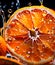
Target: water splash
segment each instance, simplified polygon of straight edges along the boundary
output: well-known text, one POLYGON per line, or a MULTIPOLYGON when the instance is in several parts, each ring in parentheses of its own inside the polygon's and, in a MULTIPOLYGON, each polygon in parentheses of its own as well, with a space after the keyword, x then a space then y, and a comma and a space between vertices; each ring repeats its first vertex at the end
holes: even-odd
POLYGON ((2 27, 0 32, 2 37, 3 34, 3 31, 6 23, 6 19, 4 11, 1 9, 0 12, 0 14, 2 18, 3 27, 2 27))
POLYGON ((43 4, 43 0, 39 0, 39 1, 41 4, 42 6, 43 4))

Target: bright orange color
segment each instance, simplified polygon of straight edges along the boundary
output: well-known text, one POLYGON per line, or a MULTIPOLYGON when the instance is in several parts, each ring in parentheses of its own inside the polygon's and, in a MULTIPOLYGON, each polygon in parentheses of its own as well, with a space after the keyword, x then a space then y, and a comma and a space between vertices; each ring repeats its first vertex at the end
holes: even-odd
POLYGON ((7 43, 7 46, 10 51, 18 57, 25 61, 25 62, 33 64, 33 65, 38 64, 42 64, 48 62, 53 59, 55 50, 55 11, 52 10, 43 6, 33 6, 29 7, 25 7, 17 10, 10 18, 7 23, 7 25, 4 31, 4 38, 7 43))
POLYGON ((17 60, 10 58, 8 58, 4 56, 0 56, 0 65, 13 65, 11 64, 18 65, 23 65, 18 61, 17 63, 17 60))
POLYGON ((1 35, 0 37, 0 56, 5 56, 6 54, 7 49, 5 39, 4 41, 4 37, 3 39, 1 35))

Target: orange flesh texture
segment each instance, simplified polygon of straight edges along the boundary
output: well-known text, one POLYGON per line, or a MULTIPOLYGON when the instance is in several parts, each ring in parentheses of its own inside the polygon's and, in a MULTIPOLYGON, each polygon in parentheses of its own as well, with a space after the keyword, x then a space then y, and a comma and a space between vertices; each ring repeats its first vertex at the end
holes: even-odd
POLYGON ((10 45, 8 46, 11 46, 12 50, 13 48, 15 52, 22 57, 28 61, 33 62, 38 62, 42 59, 41 58, 46 60, 47 59, 53 55, 53 51, 55 50, 55 35, 54 37, 55 31, 55 19, 53 15, 49 13, 47 12, 49 11, 38 9, 37 7, 36 9, 34 8, 30 10, 29 9, 21 11, 22 12, 18 12, 14 15, 17 17, 13 17, 13 19, 8 21, 10 21, 10 22, 7 29, 5 31, 6 34, 5 35, 6 39, 5 37, 6 42, 10 45), (40 33, 38 38, 34 41, 33 40, 29 38, 28 33, 28 31, 32 30, 31 31, 34 29, 38 29, 38 30, 40 33))
POLYGON ((7 48, 6 47, 6 43, 4 39, 0 36, 0 56, 5 56, 6 54, 7 48))

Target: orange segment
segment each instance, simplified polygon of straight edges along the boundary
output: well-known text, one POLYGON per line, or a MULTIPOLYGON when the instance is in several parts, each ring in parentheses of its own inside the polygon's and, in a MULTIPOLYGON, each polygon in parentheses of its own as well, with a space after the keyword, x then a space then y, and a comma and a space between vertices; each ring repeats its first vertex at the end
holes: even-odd
POLYGON ((47 33, 51 34, 55 34, 55 19, 51 14, 47 14, 44 19, 46 21, 45 26, 46 26, 48 30, 47 33))
POLYGON ((18 38, 18 40, 14 40, 10 41, 9 40, 7 41, 10 46, 12 47, 13 51, 15 51, 18 55, 19 53, 19 56, 23 58, 25 60, 26 60, 30 61, 32 57, 31 56, 32 51, 31 46, 32 46, 31 41, 31 40, 26 41, 25 39, 23 43, 23 39, 19 40, 18 38))
POLYGON ((7 32, 9 36, 15 36, 24 35, 28 33, 28 30, 21 24, 20 24, 18 20, 15 19, 11 21, 11 25, 10 23, 7 29, 7 32))
POLYGON ((23 10, 25 11, 20 11, 22 12, 18 13, 17 17, 19 21, 23 24, 30 30, 33 28, 33 24, 30 11, 28 10, 23 10))
POLYGON ((46 34, 42 34, 41 33, 40 38, 45 45, 47 44, 48 47, 54 51, 55 51, 55 36, 54 35, 46 34))
POLYGON ((42 26, 42 20, 41 22, 42 18, 42 11, 38 9, 34 9, 30 11, 32 12, 31 13, 34 26, 36 28, 40 27, 40 23, 42 26))

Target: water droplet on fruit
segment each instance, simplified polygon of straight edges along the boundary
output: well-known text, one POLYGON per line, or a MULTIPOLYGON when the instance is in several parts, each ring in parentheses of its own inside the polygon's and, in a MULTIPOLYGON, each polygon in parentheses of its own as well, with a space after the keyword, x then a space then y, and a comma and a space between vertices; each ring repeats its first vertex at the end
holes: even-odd
POLYGON ((11 50, 14 52, 14 49, 11 50))
POLYGON ((27 54, 26 57, 29 58, 31 56, 27 54))
POLYGON ((32 55, 34 52, 35 51, 32 51, 32 55))
POLYGON ((49 21, 51 22, 53 20, 50 19, 49 21))
POLYGON ((44 21, 44 18, 42 18, 42 21, 44 21))
POLYGON ((45 13, 42 14, 44 18, 46 15, 45 13))
POLYGON ((49 20, 48 23, 49 24, 50 24, 49 20))
POLYGON ((28 51, 27 54, 30 54, 32 52, 28 51))
POLYGON ((43 57, 44 56, 42 52, 41 56, 43 57))
POLYGON ((19 46, 16 46, 17 49, 19 49, 19 46))

